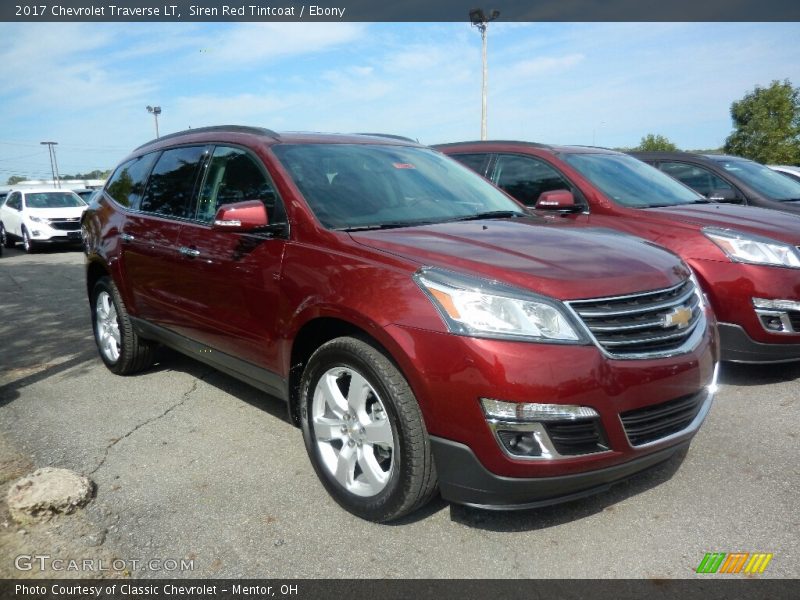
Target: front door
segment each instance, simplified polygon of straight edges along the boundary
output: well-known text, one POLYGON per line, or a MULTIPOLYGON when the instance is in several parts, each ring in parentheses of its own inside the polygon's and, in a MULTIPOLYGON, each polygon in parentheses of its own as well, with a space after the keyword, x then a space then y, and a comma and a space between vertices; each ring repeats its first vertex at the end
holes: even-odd
POLYGON ((184 335, 205 344, 210 348, 236 357, 263 368, 278 372, 277 346, 274 342, 279 304, 279 285, 286 230, 279 234, 265 232, 241 233, 213 229, 212 225, 217 209, 222 205, 251 200, 259 200, 265 203, 270 224, 286 223, 285 212, 267 172, 259 159, 244 149, 227 146, 217 146, 206 166, 199 189, 196 213, 192 222, 183 224, 178 241, 179 260, 172 275, 176 283, 181 305, 190 317, 182 327, 184 335))

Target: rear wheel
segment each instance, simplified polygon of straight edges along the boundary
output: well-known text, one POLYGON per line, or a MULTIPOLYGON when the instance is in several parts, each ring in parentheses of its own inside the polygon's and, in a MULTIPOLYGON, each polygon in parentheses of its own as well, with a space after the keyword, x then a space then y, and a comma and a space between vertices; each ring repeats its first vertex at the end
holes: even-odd
POLYGON ((130 318, 117 288, 110 278, 104 276, 95 284, 92 296, 92 319, 95 338, 101 358, 108 368, 116 374, 127 375, 141 371, 152 365, 156 344, 150 341, 141 339, 134 330, 130 318))
POLYGON ((0 223, 0 242, 4 247, 9 249, 14 248, 15 242, 7 233, 2 223, 0 223))
POLYGON ((306 447, 317 474, 328 491, 343 508, 362 518, 378 522, 385 522, 404 516, 428 502, 436 489, 436 475, 429 440, 418 404, 408 384, 396 367, 383 353, 363 340, 344 336, 324 344, 312 355, 305 370, 301 387, 301 416, 306 447))

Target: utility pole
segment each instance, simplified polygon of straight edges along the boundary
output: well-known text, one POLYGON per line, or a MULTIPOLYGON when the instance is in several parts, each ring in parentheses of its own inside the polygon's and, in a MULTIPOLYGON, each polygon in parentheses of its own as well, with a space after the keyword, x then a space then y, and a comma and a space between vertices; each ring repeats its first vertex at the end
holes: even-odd
POLYGON ((42 145, 47 145, 49 153, 54 188, 60 188, 60 177, 57 164, 55 148, 54 147, 58 143, 51 141, 44 141, 39 143, 42 145))
POLYGON ((481 33, 482 41, 482 94, 481 117, 481 140, 487 140, 487 99, 488 75, 487 52, 487 31, 488 23, 497 19, 501 13, 497 10, 492 10, 488 17, 482 9, 473 9, 469 11, 469 15, 472 26, 478 28, 481 33))
POLYGON ((148 105, 146 108, 149 113, 153 114, 155 121, 156 138, 160 138, 159 134, 158 117, 161 114, 162 110, 160 106, 153 107, 148 105))

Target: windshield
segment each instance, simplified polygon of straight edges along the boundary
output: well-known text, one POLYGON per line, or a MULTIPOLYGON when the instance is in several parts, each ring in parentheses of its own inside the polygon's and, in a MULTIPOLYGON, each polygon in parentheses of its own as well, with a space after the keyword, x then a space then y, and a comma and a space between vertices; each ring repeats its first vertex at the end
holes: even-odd
POLYGON ((359 229, 408 226, 471 218, 488 213, 488 217, 525 216, 522 208, 482 178, 453 160, 431 150, 417 147, 346 144, 285 144, 274 146, 273 150, 289 173, 315 215, 324 226, 334 229, 359 229))
POLYGON ((763 165, 749 160, 735 159, 722 160, 716 159, 721 167, 726 171, 736 176, 761 194, 769 198, 780 201, 800 200, 800 183, 793 180, 763 165))
POLYGON ((702 196, 653 167, 630 156, 613 154, 586 154, 563 154, 562 158, 577 170, 611 199, 624 206, 632 208, 651 208, 708 202, 702 196))
POLYGON ((86 205, 82 199, 72 192, 57 192, 52 192, 30 193, 25 194, 25 204, 28 208, 37 209, 66 208, 82 207, 86 205))

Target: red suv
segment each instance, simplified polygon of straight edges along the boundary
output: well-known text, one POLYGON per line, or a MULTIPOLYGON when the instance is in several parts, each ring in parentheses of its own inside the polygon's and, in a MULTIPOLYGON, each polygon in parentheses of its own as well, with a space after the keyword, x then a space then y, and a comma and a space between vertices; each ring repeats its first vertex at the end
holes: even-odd
POLYGON ((498 141, 494 142, 470 142, 442 145, 439 149, 484 175, 524 204, 551 215, 558 214, 574 222, 612 228, 649 239, 678 254, 692 267, 709 298, 719 322, 722 360, 737 362, 782 362, 800 360, 800 216, 759 208, 711 203, 694 191, 642 162, 621 153, 597 148, 553 146, 531 143, 498 141))
POLYGON ((670 457, 688 444, 711 407, 718 349, 712 316, 687 266, 676 256, 639 239, 613 232, 568 226, 527 215, 522 206, 465 167, 435 151, 399 139, 367 135, 279 134, 263 129, 230 126, 197 129, 164 137, 138 148, 119 165, 84 218, 88 286, 96 341, 103 361, 116 374, 132 374, 150 365, 156 343, 169 345, 286 401, 290 419, 301 427, 312 464, 327 490, 347 511, 378 522, 397 518, 424 504, 439 489, 446 500, 482 506, 538 506, 588 494, 670 457))

